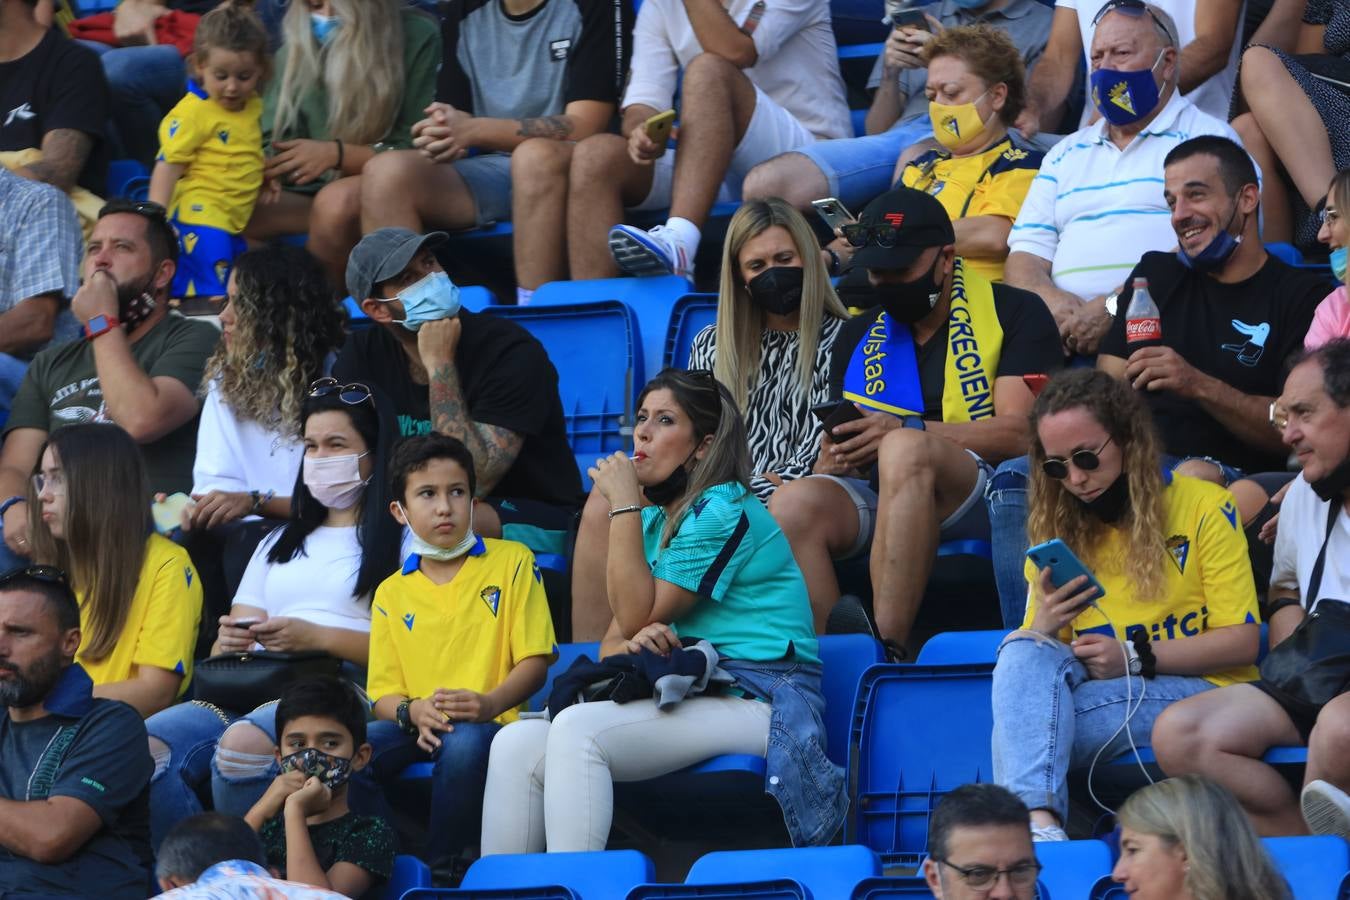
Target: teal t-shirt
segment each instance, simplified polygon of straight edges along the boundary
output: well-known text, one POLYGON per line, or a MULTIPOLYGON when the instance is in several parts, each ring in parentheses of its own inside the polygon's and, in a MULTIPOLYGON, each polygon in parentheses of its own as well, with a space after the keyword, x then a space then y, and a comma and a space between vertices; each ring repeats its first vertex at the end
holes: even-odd
POLYGON ((820 661, 806 585, 783 533, 762 503, 739 484, 730 482, 708 488, 690 505, 684 519, 667 548, 659 547, 666 520, 664 509, 654 506, 643 509, 644 552, 655 577, 703 597, 688 614, 671 624, 681 636, 706 639, 727 659, 760 662, 778 660, 790 655, 804 662, 820 661))

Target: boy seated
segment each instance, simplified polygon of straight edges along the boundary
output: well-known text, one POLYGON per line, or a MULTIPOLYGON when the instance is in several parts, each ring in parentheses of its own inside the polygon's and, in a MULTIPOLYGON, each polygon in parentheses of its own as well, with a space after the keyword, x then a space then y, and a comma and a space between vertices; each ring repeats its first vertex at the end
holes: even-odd
POLYGON ((401 570, 380 583, 373 599, 367 689, 377 721, 370 726, 374 777, 386 784, 411 763, 430 760, 434 763, 426 857, 434 870, 454 872, 465 864, 477 846, 490 745, 498 729, 516 719, 523 704, 544 683, 556 641, 540 571, 529 548, 514 541, 485 539, 473 533, 476 482, 472 454, 458 439, 436 433, 406 439, 395 448, 390 466, 393 517, 411 530, 411 552, 401 570))
POLYGON ((366 741, 366 706, 352 686, 338 678, 312 678, 292 684, 284 690, 276 708, 277 758, 282 772, 244 818, 261 837, 269 865, 288 880, 335 891, 349 897, 378 896, 377 889, 391 876, 397 840, 393 828, 381 817, 352 814, 348 806, 348 779, 370 762, 371 748, 366 741))

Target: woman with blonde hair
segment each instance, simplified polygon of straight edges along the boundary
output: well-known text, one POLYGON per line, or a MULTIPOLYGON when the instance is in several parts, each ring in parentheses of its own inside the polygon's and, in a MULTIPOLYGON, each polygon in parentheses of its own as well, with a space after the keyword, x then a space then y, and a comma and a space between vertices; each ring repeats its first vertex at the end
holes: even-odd
MULTIPOLYGON (((411 149, 411 128, 431 100, 442 54, 438 27, 433 18, 396 0, 292 0, 282 20, 283 41, 264 97, 263 126, 267 181, 245 235, 256 240, 309 231, 310 213, 316 203, 351 211, 351 215, 324 220, 359 222, 359 182, 344 183, 345 176, 356 175, 374 154, 389 149, 411 149)), ((310 249, 323 260, 332 255, 322 236, 310 235, 310 249)), ((353 246, 360 237, 355 233, 344 246, 353 246)))
POLYGON ((1238 802, 1226 788, 1204 778, 1190 775, 1164 780, 1133 793, 1116 815, 1121 826, 1120 858, 1111 875, 1136 900, 1288 900, 1292 892, 1275 867, 1238 802))
POLYGON ((1107 760, 1149 740, 1154 721, 1169 704, 1211 688, 1255 679, 1260 619, 1244 534, 1232 496, 1220 486, 1164 471, 1157 437, 1146 408, 1129 385, 1096 370, 1077 369, 1056 376, 1036 401, 1030 417, 1031 435, 1027 580, 1029 585, 1024 622, 1001 645, 993 677, 994 779, 1017 794, 1030 809, 1036 840, 1064 840, 1069 770, 1107 760), (1075 556, 1091 575, 1071 576, 1065 563, 1075 556))

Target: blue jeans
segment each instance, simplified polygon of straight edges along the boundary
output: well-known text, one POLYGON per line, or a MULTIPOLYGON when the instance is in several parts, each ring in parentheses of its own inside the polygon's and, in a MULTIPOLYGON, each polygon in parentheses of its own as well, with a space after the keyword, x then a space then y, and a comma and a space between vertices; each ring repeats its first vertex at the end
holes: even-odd
POLYGON ((1005 629, 1019 628, 1024 620, 1027 594, 1027 582, 1025 576, 1025 553, 1028 547, 1026 532, 1027 507, 1028 457, 1023 456, 1007 460, 998 466, 986 485, 986 499, 988 504, 992 550, 992 563, 1005 629))
POLYGON ((168 758, 156 757, 150 789, 151 835, 152 847, 157 850, 162 840, 180 820, 204 810, 197 791, 211 778, 211 760, 220 737, 236 717, 206 705, 191 702, 174 705, 152 716, 145 722, 148 734, 168 747, 168 758))
POLYGON ((152 165, 158 149, 158 129, 162 119, 182 97, 186 88, 186 68, 178 50, 170 45, 115 47, 92 41, 80 41, 100 55, 112 98, 110 124, 118 152, 122 156, 136 159, 148 166, 152 165))
POLYGON ((829 186, 829 195, 838 199, 856 215, 867 202, 891 188, 896 164, 899 156, 908 146, 932 135, 932 125, 927 115, 898 123, 886 132, 854 138, 820 141, 792 151, 807 157, 823 172, 829 186))
POLYGON ((446 865, 464 850, 478 845, 481 830, 483 797, 491 742, 502 726, 497 723, 454 723, 453 731, 441 734, 441 747, 430 755, 417 746, 415 737, 404 734, 393 721, 376 721, 368 726, 368 740, 373 749, 370 771, 379 784, 388 785, 409 765, 429 761, 433 763, 427 845, 428 862, 435 868, 446 865))
POLYGON ((1054 638, 1021 632, 1001 645, 993 675, 992 694, 993 724, 992 752, 994 781, 1010 790, 1031 809, 1047 809, 1067 822, 1069 770, 1089 766, 1100 749, 1099 765, 1128 750, 1132 733, 1135 745, 1148 745, 1155 720, 1169 704, 1214 687, 1201 677, 1161 675, 1151 679, 1121 677, 1105 680, 1092 680, 1069 646, 1054 638), (1127 710, 1127 682, 1132 713, 1128 729, 1121 729, 1127 710))

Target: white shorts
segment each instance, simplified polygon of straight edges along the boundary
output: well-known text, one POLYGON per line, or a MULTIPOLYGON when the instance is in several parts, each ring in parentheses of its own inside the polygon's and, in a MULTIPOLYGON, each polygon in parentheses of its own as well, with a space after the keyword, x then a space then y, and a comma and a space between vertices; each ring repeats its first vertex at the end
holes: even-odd
MULTIPOLYGON (((740 199, 742 181, 753 167, 775 156, 815 143, 818 139, 789 112, 756 87, 756 106, 747 130, 734 150, 730 165, 716 202, 734 202, 740 199)), ((637 210, 665 209, 671 203, 676 151, 669 151, 654 162, 652 187, 645 199, 632 209, 637 210)))

